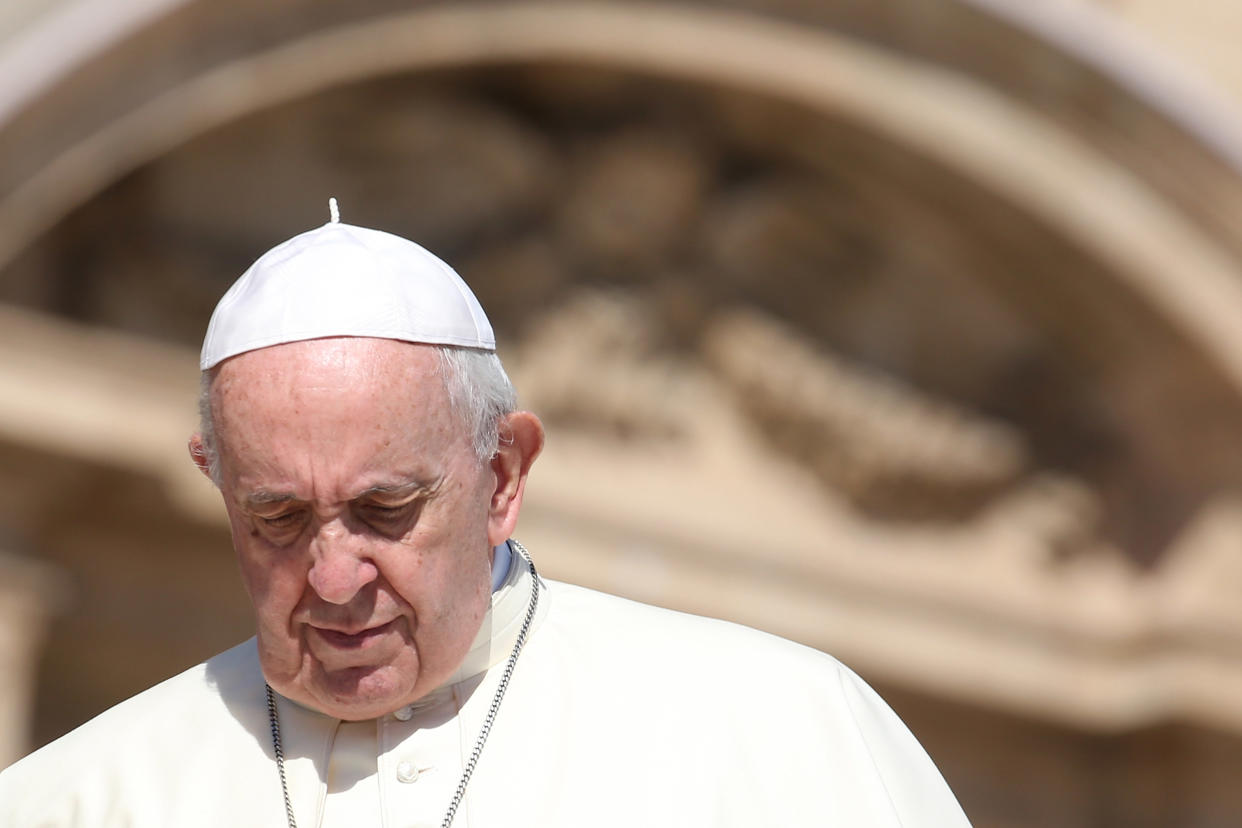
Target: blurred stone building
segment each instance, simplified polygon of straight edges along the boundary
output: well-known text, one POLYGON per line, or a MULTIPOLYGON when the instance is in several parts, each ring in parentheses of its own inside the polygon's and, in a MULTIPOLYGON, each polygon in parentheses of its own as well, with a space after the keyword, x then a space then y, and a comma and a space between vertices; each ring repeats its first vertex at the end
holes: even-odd
POLYGON ((158 0, 18 0, 0 11, 0 631, 0 763, 55 737, 122 698, 251 634, 216 495, 184 456, 195 421, 196 347, 215 299, 270 244, 327 220, 326 197, 338 197, 345 220, 413 237, 455 264, 489 311, 524 403, 544 416, 551 434, 518 532, 547 574, 664 605, 741 621, 832 652, 877 686, 923 740, 978 826, 1221 826, 1242 824, 1242 379, 1242 62, 1233 48, 1242 15, 1229 1, 1026 3, 1019 0, 731 0, 637 3, 158 0))

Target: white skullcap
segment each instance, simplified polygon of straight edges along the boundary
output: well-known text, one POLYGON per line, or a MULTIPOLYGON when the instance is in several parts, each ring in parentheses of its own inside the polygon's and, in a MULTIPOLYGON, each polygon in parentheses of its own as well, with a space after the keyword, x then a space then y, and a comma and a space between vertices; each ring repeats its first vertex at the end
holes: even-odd
POLYGON ((452 268, 416 243, 384 232, 333 221, 282 243, 264 254, 236 281, 219 302, 211 318, 201 352, 200 367, 205 371, 227 358, 256 349, 301 340, 340 336, 370 337, 495 350, 494 332, 474 294, 452 268))

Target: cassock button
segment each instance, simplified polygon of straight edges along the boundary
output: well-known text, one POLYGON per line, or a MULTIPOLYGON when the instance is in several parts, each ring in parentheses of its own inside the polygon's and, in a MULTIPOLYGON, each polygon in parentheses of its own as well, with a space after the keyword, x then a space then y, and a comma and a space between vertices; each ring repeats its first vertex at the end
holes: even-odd
POLYGON ((397 767, 397 779, 403 783, 411 783, 415 781, 419 778, 420 772, 413 762, 407 761, 401 761, 397 767))
POLYGON ((412 706, 406 706, 401 708, 400 708, 393 713, 394 718, 402 722, 409 721, 413 716, 413 710, 412 706))

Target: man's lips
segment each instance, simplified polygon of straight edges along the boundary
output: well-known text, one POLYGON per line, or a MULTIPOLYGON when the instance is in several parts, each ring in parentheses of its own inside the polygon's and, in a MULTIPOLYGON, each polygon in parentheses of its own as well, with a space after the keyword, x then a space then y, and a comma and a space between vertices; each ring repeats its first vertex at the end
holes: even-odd
POLYGON ((383 636, 392 630, 398 619, 394 619, 384 624, 368 628, 352 633, 310 625, 318 637, 327 644, 340 649, 360 649, 366 646, 370 642, 383 636))

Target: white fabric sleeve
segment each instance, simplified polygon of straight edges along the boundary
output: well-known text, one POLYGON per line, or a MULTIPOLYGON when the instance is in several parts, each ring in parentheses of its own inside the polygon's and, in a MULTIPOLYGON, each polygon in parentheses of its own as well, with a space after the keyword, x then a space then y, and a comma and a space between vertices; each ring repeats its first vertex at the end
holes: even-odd
POLYGON ((895 813, 903 828, 969 828, 970 824, 952 792, 928 755, 906 726, 876 692, 851 671, 843 667, 839 673, 844 697, 858 728, 860 738, 869 753, 877 775, 883 782, 895 813))

